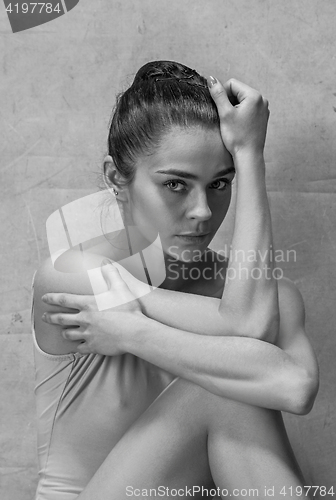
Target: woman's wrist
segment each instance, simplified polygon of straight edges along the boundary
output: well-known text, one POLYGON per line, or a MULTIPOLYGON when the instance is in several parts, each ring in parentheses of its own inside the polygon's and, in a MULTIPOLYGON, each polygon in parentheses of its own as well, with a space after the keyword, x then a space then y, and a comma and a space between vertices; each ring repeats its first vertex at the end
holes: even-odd
POLYGON ((253 148, 247 148, 238 151, 233 155, 233 159, 236 169, 236 175, 240 177, 242 175, 249 173, 257 173, 260 175, 265 175, 266 170, 263 150, 257 150, 253 148))
POLYGON ((134 353, 138 351, 139 346, 143 343, 144 336, 146 332, 153 328, 153 324, 158 322, 153 320, 142 313, 136 316, 136 321, 131 329, 129 328, 126 335, 122 334, 119 340, 121 349, 126 352, 135 354, 134 353))
POLYGON ((255 209, 264 211, 264 210, 268 205, 266 183, 266 169, 264 157, 262 152, 251 150, 244 150, 235 155, 234 162, 236 170, 237 188, 237 201, 236 210, 244 210, 247 201, 250 203, 248 218, 252 215, 251 210, 255 209))

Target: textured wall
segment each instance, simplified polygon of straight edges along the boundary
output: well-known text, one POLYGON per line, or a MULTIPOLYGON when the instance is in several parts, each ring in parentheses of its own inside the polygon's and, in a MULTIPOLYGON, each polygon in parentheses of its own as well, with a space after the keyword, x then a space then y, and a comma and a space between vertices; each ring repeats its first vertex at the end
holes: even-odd
MULTIPOLYGON (((284 274, 296 282, 305 300, 307 330, 320 362, 321 386, 313 411, 307 416, 284 415, 294 449, 309 484, 332 486, 335 480, 336 431, 335 414, 335 262, 335 134, 336 102, 335 64, 335 6, 333 0, 233 0, 200 0, 140 1, 82 0, 70 13, 44 25, 13 35, 4 8, 0 6, 1 162, 1 229, 0 402, 0 496, 2 500, 32 498, 36 482, 35 433, 33 386, 33 361, 30 328, 30 284, 34 271, 48 254, 45 227, 46 218, 60 206, 95 191, 96 177, 105 149, 108 123, 116 93, 128 84, 133 73, 145 62, 155 59, 170 59, 182 62, 206 74, 212 74, 224 80, 235 77, 258 89, 269 100, 271 112, 266 150, 267 182, 273 221, 275 247, 283 250, 296 249, 297 260, 283 264, 284 274)), ((231 232, 232 213, 216 238, 214 246, 220 247, 231 232)))

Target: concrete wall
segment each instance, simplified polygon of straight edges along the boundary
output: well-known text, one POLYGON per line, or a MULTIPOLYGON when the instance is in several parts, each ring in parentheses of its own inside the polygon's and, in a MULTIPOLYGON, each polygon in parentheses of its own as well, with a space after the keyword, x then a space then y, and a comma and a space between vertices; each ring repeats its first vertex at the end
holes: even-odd
MULTIPOLYGON (((0 7, 1 101, 0 109, 1 125, 1 204, 0 225, 1 229, 0 402, 0 496, 2 500, 20 500, 33 498, 36 478, 33 354, 30 327, 30 284, 34 271, 48 254, 45 226, 46 218, 57 208, 96 190, 96 175, 105 152, 108 123, 116 93, 126 87, 135 71, 145 62, 156 59, 168 59, 182 62, 206 75, 212 74, 223 80, 234 77, 258 89, 269 100, 271 112, 266 150, 267 180, 273 223, 275 249, 296 249, 297 260, 281 264, 286 276, 294 280, 303 294, 306 306, 306 327, 320 362, 321 386, 313 411, 307 416, 284 415, 289 435, 308 484, 331 486, 335 483, 336 428, 335 415, 335 235, 335 148, 336 89, 335 76, 335 8, 333 0, 207 0, 134 1, 82 0, 71 12, 52 22, 15 34, 11 32, 4 7, 0 7)), ((216 238, 215 246, 221 247, 230 231, 232 213, 216 238)))

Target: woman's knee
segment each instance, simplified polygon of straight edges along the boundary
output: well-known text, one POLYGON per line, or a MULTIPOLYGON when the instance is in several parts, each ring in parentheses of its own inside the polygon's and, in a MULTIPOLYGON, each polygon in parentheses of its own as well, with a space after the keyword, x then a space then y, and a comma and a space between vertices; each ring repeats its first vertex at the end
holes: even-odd
POLYGON ((174 406, 177 410, 179 406, 183 413, 190 417, 190 413, 195 416, 196 415, 208 431, 212 428, 220 428, 233 436, 233 433, 238 432, 240 436, 243 434, 249 434, 253 428, 266 427, 281 427, 283 424, 281 413, 277 411, 251 405, 222 396, 218 396, 195 384, 184 379, 178 378, 172 383, 170 396, 175 402, 174 406))

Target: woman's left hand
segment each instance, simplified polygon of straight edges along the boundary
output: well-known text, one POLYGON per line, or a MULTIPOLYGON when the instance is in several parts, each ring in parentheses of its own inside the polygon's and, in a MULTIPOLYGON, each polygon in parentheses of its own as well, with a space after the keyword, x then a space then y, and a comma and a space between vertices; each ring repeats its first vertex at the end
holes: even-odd
MULTIPOLYGON (((117 269, 116 265, 110 263, 101 267, 102 274, 108 286, 108 292, 104 292, 104 295, 109 294, 108 300, 111 305, 111 309, 99 310, 94 295, 79 295, 63 293, 47 293, 41 298, 45 303, 62 307, 77 309, 79 313, 45 313, 42 319, 46 322, 63 326, 62 335, 65 339, 78 342, 83 341, 77 345, 77 351, 83 354, 96 353, 110 356, 119 355, 127 352, 127 338, 130 333, 134 334, 139 329, 143 327, 149 319, 142 312, 139 302, 130 290, 117 269), (114 306, 113 305, 121 302, 122 305, 114 306)), ((106 296, 104 302, 106 303, 106 296)))

